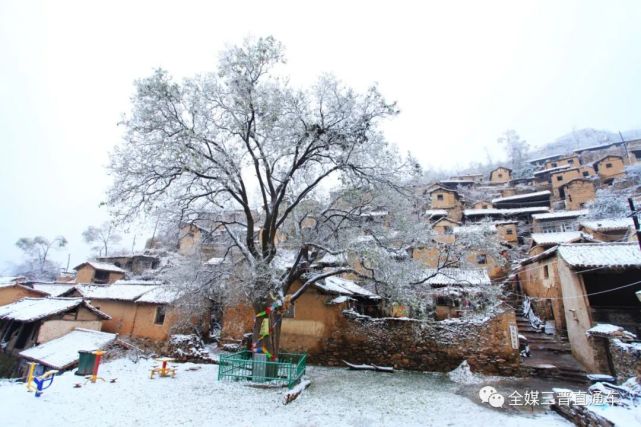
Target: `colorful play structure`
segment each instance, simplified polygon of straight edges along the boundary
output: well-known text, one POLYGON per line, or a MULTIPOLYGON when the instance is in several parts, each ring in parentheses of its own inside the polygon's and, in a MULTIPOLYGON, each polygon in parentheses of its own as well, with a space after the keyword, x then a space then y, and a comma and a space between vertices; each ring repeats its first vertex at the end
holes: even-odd
POLYGON ((168 362, 172 362, 175 360, 171 358, 164 357, 156 359, 158 362, 162 362, 160 366, 156 365, 151 369, 150 379, 154 379, 155 374, 157 374, 161 377, 170 377, 174 378, 176 374, 176 368, 168 365, 168 362))
POLYGON ((104 378, 98 376, 98 372, 100 364, 102 357, 105 353, 105 351, 98 350, 91 353, 96 356, 95 357, 95 361, 93 365, 92 374, 88 376, 84 377, 88 380, 84 383, 87 384, 88 382, 95 383, 99 379, 104 382, 104 378))
POLYGON ((53 383, 55 376, 58 372, 58 370, 50 370, 39 376, 34 376, 35 369, 38 364, 34 362, 28 363, 29 367, 26 384, 27 390, 29 392, 35 391, 35 397, 37 398, 41 396, 44 390, 50 387, 53 383))

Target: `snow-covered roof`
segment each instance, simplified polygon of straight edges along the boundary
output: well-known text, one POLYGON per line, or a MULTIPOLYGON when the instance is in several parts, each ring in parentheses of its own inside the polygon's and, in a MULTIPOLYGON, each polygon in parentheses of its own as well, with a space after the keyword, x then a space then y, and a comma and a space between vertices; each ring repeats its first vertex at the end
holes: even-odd
POLYGON ((0 306, 0 319, 9 319, 21 322, 31 322, 68 311, 82 305, 94 312, 104 319, 112 318, 79 298, 62 298, 58 297, 38 298, 27 297, 8 305, 0 306))
POLYGON ((375 217, 386 216, 390 213, 387 211, 371 211, 369 212, 365 212, 360 214, 359 216, 364 217, 375 217))
POLYGON ((580 225, 593 230, 598 231, 605 231, 624 230, 634 225, 631 218, 620 218, 618 219, 612 219, 590 220, 585 220, 580 222, 580 225))
POLYGON ((545 174, 559 172, 574 167, 571 165, 563 165, 555 167, 546 169, 544 169, 540 170, 533 173, 534 176, 544 175, 545 174))
POLYGON ((114 282, 112 285, 130 285, 153 286, 157 286, 162 285, 162 282, 157 280, 146 280, 132 279, 128 280, 122 279, 114 282))
POLYGON ((580 216, 584 216, 588 214, 590 210, 576 210, 574 211, 560 211, 540 214, 536 214, 532 215, 532 218, 539 221, 544 220, 550 220, 570 218, 576 218, 580 216))
POLYGON ((616 146, 621 145, 625 143, 625 141, 616 141, 618 142, 614 142, 603 144, 597 145, 581 148, 573 150, 574 153, 580 153, 586 151, 594 151, 609 148, 613 146, 616 146))
POLYGON ((113 264, 103 262, 91 261, 87 261, 73 268, 77 270, 81 268, 85 265, 89 265, 96 270, 97 270, 126 273, 124 272, 126 271, 113 264))
POLYGON ((170 304, 177 300, 179 296, 179 291, 175 288, 167 286, 157 286, 148 292, 144 294, 135 301, 138 303, 167 304, 170 304))
POLYGON ((559 254, 571 267, 578 268, 589 268, 593 267, 614 268, 623 268, 628 267, 641 268, 641 252, 637 242, 632 243, 596 243, 564 244, 559 246, 559 254))
POLYGON ((534 213, 549 212, 550 208, 543 206, 538 207, 517 208, 503 209, 464 209, 464 216, 469 217, 467 216, 500 215, 506 217, 522 214, 534 213))
POLYGON ((323 291, 340 295, 363 297, 371 299, 380 299, 379 296, 358 285, 353 281, 337 277, 328 277, 322 281, 316 282, 315 286, 323 291))
POLYGON ((557 245, 562 243, 566 243, 576 241, 588 236, 584 235, 584 233, 577 231, 568 231, 564 232, 540 233, 532 233, 531 236, 535 244, 540 245, 557 245))
POLYGON ((88 329, 76 328, 76 329, 61 337, 21 352, 19 355, 24 358, 35 361, 51 368, 61 370, 74 365, 78 360, 78 351, 82 350, 87 351, 92 351, 102 349, 116 339, 116 334, 102 332, 88 329))
POLYGON ((429 209, 424 212, 424 215, 428 217, 443 216, 447 216, 447 211, 444 209, 429 209))
POLYGON ((84 298, 91 299, 121 300, 122 301, 134 301, 146 293, 154 289, 154 286, 142 285, 80 285, 75 287, 84 298))
POLYGON ((527 265, 540 260, 546 259, 551 256, 555 255, 558 249, 558 246, 553 246, 545 251, 533 256, 527 258, 520 261, 521 266, 527 265))
POLYGON ((212 257, 205 262, 206 265, 219 265, 224 263, 225 262, 225 258, 217 257, 212 257))
POLYGON ((564 154, 555 154, 557 155, 552 155, 544 157, 537 158, 528 160, 529 163, 537 163, 543 161, 562 158, 566 155, 564 154))
POLYGON ((425 283, 434 286, 461 285, 468 286, 466 285, 475 286, 490 285, 491 281, 486 270, 482 269, 447 268, 444 268, 437 271, 436 269, 428 269, 424 270, 423 275, 428 276, 434 274, 434 276, 429 278, 425 283))
POLYGON ((4 284, 15 283, 22 281, 26 279, 24 276, 0 276, 0 284, 4 284))
POLYGON ((34 290, 42 292, 54 297, 57 297, 67 292, 73 288, 76 284, 58 284, 50 283, 52 284, 46 283, 35 283, 31 285, 34 290))
POLYGON ((526 199, 551 195, 551 192, 548 190, 544 190, 542 191, 534 192, 516 195, 505 197, 496 198, 491 200, 492 204, 509 201, 513 201, 517 200, 526 199))

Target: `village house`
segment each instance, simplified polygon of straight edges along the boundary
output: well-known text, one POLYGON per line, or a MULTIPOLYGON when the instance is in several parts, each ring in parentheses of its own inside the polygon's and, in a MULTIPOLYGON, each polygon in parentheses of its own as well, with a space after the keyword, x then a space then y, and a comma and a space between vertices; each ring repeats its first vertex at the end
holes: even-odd
POLYGON ((462 216, 462 202, 458 192, 438 185, 429 190, 430 200, 430 209, 446 209, 449 218, 455 221, 460 221, 462 216))
POLYGON ((593 236, 596 240, 604 242, 616 242, 627 241, 632 236, 634 236, 633 223, 632 218, 621 218, 619 219, 581 220, 579 224, 579 229, 593 236))
POLYGON ((550 182, 553 195, 556 200, 565 200, 566 197, 564 187, 567 183, 573 180, 583 178, 589 178, 595 176, 595 172, 591 166, 582 166, 580 167, 570 168, 550 174, 550 182))
POLYGON ((528 160, 528 163, 538 168, 544 167, 547 161, 558 159, 566 157, 568 157, 564 154, 555 154, 557 155, 552 155, 528 160))
POLYGON ((594 182, 592 180, 583 178, 578 178, 567 182, 560 188, 560 194, 564 194, 565 198, 565 208, 569 210, 579 210, 584 208, 587 204, 589 202, 594 200, 596 196, 596 190, 594 182))
POLYGON ((501 184, 509 182, 512 178, 512 170, 508 168, 504 167, 498 167, 491 171, 489 177, 489 181, 494 184, 501 184))
POLYGON ((38 344, 44 343, 64 335, 77 327, 101 331, 102 322, 111 319, 108 315, 80 298, 34 298, 28 297, 7 305, 0 306, 0 341, 3 351, 10 354, 16 354, 20 351, 38 344))
POLYGON ((518 235, 518 221, 503 220, 505 221, 496 221, 495 224, 500 240, 505 243, 512 244, 516 244, 519 242, 518 235))
POLYGON ((578 155, 574 154, 569 156, 562 157, 558 157, 551 159, 545 160, 544 165, 544 169, 551 169, 563 166, 574 167, 581 165, 580 160, 578 155))
POLYGON ((530 256, 539 254, 552 247, 565 243, 590 242, 595 241, 588 234, 578 231, 564 231, 562 232, 556 232, 534 233, 531 234, 531 238, 532 242, 528 254, 530 256))
POLYGON ((560 245, 558 251, 558 271, 564 307, 568 336, 574 357, 592 372, 603 372, 608 364, 598 357, 599 352, 585 333, 599 322, 620 326, 638 336, 641 332, 641 303, 635 293, 641 291, 641 251, 636 243, 609 243, 560 245))
POLYGON ((576 210, 572 211, 559 211, 532 215, 532 233, 553 233, 571 231, 577 231, 579 226, 578 220, 590 212, 586 210, 576 210))
POLYGON ((454 243, 454 237, 453 233, 455 228, 460 226, 462 224, 460 222, 454 221, 446 217, 443 217, 432 224, 432 229, 437 235, 436 239, 440 242, 445 243, 454 243))
POLYGON ((125 278, 125 270, 117 266, 112 264, 94 261, 87 261, 75 267, 76 275, 76 283, 86 283, 107 284, 112 283, 118 280, 125 278))
POLYGON ((84 285, 76 287, 76 294, 89 301, 95 306, 112 317, 103 323, 103 330, 109 332, 124 336, 130 336, 138 338, 146 338, 156 341, 166 340, 179 320, 180 316, 174 304, 178 296, 176 291, 166 286, 160 285, 156 282, 148 282, 142 285, 140 281, 135 284, 120 283, 107 286, 100 286, 84 285))
POLYGON ((490 209, 493 207, 491 203, 488 201, 476 201, 472 206, 473 209, 490 209))
POLYGON ((592 163, 600 157, 608 155, 614 155, 622 157, 626 155, 626 141, 618 141, 614 142, 610 142, 603 144, 587 147, 580 148, 573 151, 575 154, 579 155, 583 164, 592 163))
POLYGON ((496 198, 491 201, 494 208, 501 209, 527 208, 538 207, 550 207, 550 201, 551 193, 548 189, 543 191, 532 192, 506 197, 502 197, 496 198))
POLYGON ((615 178, 621 178, 625 173, 625 164, 622 156, 608 155, 592 163, 593 164, 594 169, 603 183, 606 184, 611 184, 615 178))
POLYGON ((540 207, 519 208, 509 209, 497 209, 493 208, 489 209, 465 209, 463 212, 464 223, 474 222, 478 222, 486 220, 493 220, 498 221, 507 220, 521 222, 525 224, 530 224, 532 215, 540 213, 546 213, 550 211, 549 207, 542 206, 540 207))
POLYGON ((533 173, 533 177, 536 185, 544 184, 546 186, 550 184, 550 177, 555 173, 561 172, 567 170, 572 167, 568 165, 564 165, 553 168, 538 170, 533 173))
POLYGON ((517 271, 517 282, 521 292, 531 299, 531 303, 534 311, 539 318, 547 322, 554 322, 556 333, 565 335, 566 326, 565 321, 565 314, 557 266, 557 245, 554 245, 548 249, 540 252, 522 261, 517 271))
POLYGON ((97 260, 98 262, 111 264, 128 271, 136 275, 139 275, 148 270, 152 270, 158 268, 160 261, 158 257, 142 254, 135 254, 137 255, 120 256, 98 257, 97 260))
POLYGON ((463 317, 466 312, 472 312, 478 309, 477 305, 480 297, 491 285, 491 281, 486 270, 482 269, 445 268, 438 270, 426 270, 424 274, 429 278, 423 286, 426 287, 425 294, 430 296, 433 300, 435 308, 434 316, 436 320, 440 320, 463 317))
POLYGON ((26 297, 32 297, 36 298, 49 296, 46 292, 35 290, 26 285, 18 283, 0 283, 0 306, 10 304, 26 297))

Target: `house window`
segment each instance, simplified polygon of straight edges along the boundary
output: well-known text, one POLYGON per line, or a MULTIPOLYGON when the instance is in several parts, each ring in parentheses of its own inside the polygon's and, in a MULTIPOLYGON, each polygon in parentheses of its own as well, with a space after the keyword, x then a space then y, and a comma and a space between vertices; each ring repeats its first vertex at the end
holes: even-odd
POLYGON ((107 271, 101 270, 96 270, 94 276, 94 282, 97 283, 101 284, 108 283, 109 279, 109 274, 111 274, 107 271))
POLYGON ((513 229, 506 229, 506 234, 509 235, 513 235, 513 229))
POLYGON ((165 306, 161 305, 162 306, 157 306, 156 309, 155 315, 154 324, 159 325, 160 325, 164 324, 165 318, 166 310, 165 306))
POLYGON ((572 198, 570 194, 568 194, 568 201, 571 202, 572 202, 572 198))
POLYGON ((452 234, 453 232, 453 230, 451 226, 443 226, 445 234, 452 234))
POLYGON ((499 177, 497 178, 502 178, 503 176, 502 172, 501 174, 500 172, 497 176, 499 177))
POLYGON ((443 194, 437 194, 437 200, 439 201, 443 201, 444 199, 444 198, 443 194))
POLYGON ((481 254, 476 256, 477 264, 482 265, 488 264, 487 263, 487 258, 485 254, 481 254))
POLYGON ((606 168, 612 168, 612 163, 606 163, 606 168))
POLYGON ((568 164, 573 164, 574 162, 574 160, 573 159, 569 159, 568 162, 568 164))
POLYGON ((547 265, 545 265, 543 270, 544 278, 549 278, 549 266, 547 265))
POLYGON ((295 318, 295 304, 290 304, 288 309, 283 313, 283 318, 295 318))
POLYGON ((560 175, 556 177, 557 181, 562 181, 563 179, 563 177, 564 176, 560 175))
POLYGON ((589 172, 587 171, 583 171, 582 174, 584 177, 588 177, 589 176, 589 172))
POLYGON ((557 163, 556 162, 552 162, 551 165, 553 167, 557 167, 557 163))

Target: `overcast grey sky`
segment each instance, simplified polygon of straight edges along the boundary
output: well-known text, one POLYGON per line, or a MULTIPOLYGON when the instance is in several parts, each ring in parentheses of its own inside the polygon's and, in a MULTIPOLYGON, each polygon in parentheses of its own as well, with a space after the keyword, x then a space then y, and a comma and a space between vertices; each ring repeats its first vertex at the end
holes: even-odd
MULTIPOLYGON (((105 171, 109 151, 120 140, 121 130, 116 125, 121 113, 127 111, 133 81, 160 65, 179 77, 214 68, 218 52, 226 45, 237 43, 249 35, 274 35, 286 45, 289 71, 295 83, 309 84, 322 72, 330 72, 359 89, 377 81, 386 96, 399 102, 402 114, 385 126, 387 136, 404 150, 411 149, 425 167, 455 167, 486 158, 486 147, 495 158, 503 156, 495 141, 502 131, 512 128, 536 147, 576 128, 590 127, 615 131, 641 127, 641 1, 461 1, 407 2, 287 1, 200 2, 122 1, 96 2, 0 0, 0 236, 0 274, 21 258, 13 243, 21 236, 66 236, 71 245, 55 255, 61 261, 71 252, 72 267, 89 255, 89 247, 82 243, 81 233, 88 225, 102 223, 108 215, 99 205, 110 180, 105 171)), ((137 236, 139 249, 146 236, 137 236)))

